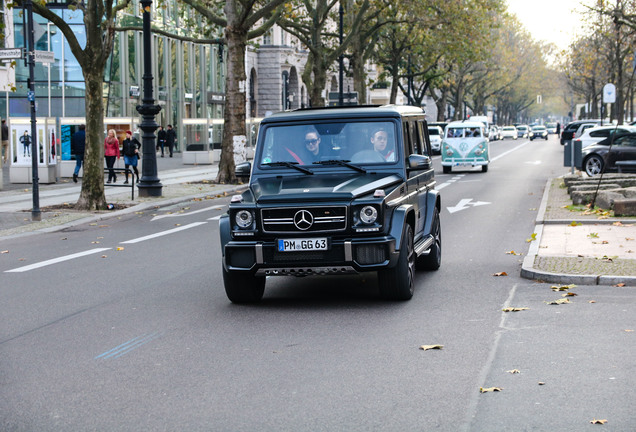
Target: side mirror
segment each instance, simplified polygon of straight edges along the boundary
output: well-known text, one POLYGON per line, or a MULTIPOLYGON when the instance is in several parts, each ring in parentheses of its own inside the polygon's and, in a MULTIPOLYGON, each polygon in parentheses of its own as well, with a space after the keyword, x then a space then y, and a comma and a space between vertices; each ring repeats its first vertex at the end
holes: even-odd
POLYGON ((414 170, 426 170, 431 169, 432 165, 432 161, 429 156, 416 154, 411 154, 408 158, 408 165, 409 169, 414 170))
POLYGON ((237 165, 236 164, 235 171, 235 176, 240 179, 249 179, 251 171, 251 163, 249 162, 244 162, 237 165))

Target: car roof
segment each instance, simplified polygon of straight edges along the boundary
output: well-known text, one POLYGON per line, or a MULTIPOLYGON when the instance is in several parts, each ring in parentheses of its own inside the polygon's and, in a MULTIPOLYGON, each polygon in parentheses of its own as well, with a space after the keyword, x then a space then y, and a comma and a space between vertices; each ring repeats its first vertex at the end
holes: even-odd
POLYGON ((612 125, 596 126, 586 129, 584 133, 587 134, 594 131, 612 129, 616 129, 620 128, 628 130, 632 132, 636 132, 636 126, 632 125, 628 125, 622 124, 624 125, 612 125))
POLYGON ((332 107, 325 107, 302 109, 280 112, 271 115, 263 119, 262 124, 292 121, 333 119, 335 120, 345 118, 357 118, 390 117, 399 118, 405 115, 419 115, 423 116, 426 113, 420 108, 411 106, 391 105, 384 105, 382 106, 364 106, 332 107))
POLYGON ((447 127, 484 127, 483 123, 479 121, 456 121, 449 123, 447 127))

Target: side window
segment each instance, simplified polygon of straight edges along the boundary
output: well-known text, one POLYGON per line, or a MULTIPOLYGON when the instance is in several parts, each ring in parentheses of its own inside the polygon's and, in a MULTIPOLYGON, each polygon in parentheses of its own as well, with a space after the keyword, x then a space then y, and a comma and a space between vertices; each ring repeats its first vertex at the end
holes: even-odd
POLYGON ((430 141, 428 133, 428 129, 425 125, 424 121, 421 120, 416 122, 420 138, 420 154, 430 156, 430 141))
POLYGON ((412 132, 409 127, 409 123, 405 121, 403 121, 403 135, 404 143, 403 141, 404 158, 406 159, 411 152, 411 132, 412 132))
POLYGON ((421 146, 421 139, 417 125, 416 121, 409 121, 408 124, 410 139, 410 150, 407 155, 414 154, 420 154, 421 146))
POLYGON ((590 132, 590 136, 593 137, 603 138, 609 136, 610 130, 602 130, 598 131, 594 131, 590 132))

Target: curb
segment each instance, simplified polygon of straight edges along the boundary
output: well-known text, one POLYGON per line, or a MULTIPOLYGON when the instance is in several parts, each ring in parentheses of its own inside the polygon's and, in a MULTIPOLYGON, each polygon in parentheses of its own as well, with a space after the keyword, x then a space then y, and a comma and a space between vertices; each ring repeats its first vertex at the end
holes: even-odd
MULTIPOLYGON (((555 220, 545 221, 544 219, 548 201, 550 186, 552 179, 548 179, 544 192, 535 223, 535 230, 536 238, 530 245, 527 256, 524 258, 520 274, 522 278, 539 281, 565 284, 592 285, 615 285, 621 283, 631 286, 636 286, 636 276, 589 275, 556 273, 539 270, 534 268, 534 263, 539 251, 539 247, 544 225, 553 224, 570 224, 573 220, 555 220)), ((612 223, 616 220, 610 221, 589 220, 591 221, 581 221, 581 223, 612 223)))
MULTIPOLYGON (((203 198, 210 195, 209 190, 208 192, 171 198, 153 202, 144 202, 124 209, 82 218, 61 224, 1 237, 5 239, 24 237, 40 233, 51 233, 82 224, 91 223, 102 221, 115 217, 137 212, 144 211, 150 208, 159 208, 177 204, 182 202, 189 201, 199 198, 203 198)), ((248 185, 227 185, 228 189, 221 188, 220 192, 224 192, 231 194, 245 189, 248 185)))

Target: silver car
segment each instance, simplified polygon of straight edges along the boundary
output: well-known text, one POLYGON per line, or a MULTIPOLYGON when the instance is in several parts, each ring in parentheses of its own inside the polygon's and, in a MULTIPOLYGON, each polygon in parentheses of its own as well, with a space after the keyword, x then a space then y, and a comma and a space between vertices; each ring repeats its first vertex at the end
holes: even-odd
POLYGON ((434 154, 440 154, 441 150, 441 144, 443 133, 441 127, 437 126, 429 126, 428 129, 431 147, 434 154))

